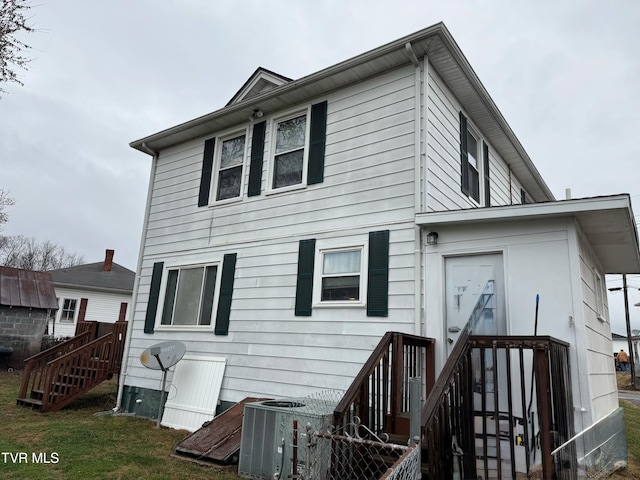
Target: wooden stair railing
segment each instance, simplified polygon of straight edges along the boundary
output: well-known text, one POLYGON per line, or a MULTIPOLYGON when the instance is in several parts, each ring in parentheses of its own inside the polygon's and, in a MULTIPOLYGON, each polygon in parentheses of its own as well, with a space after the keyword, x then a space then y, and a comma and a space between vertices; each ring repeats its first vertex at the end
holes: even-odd
MULTIPOLYGON (((112 332, 99 338, 80 345, 75 349, 58 356, 43 356, 49 360, 44 366, 39 362, 37 371, 33 366, 27 376, 27 369, 25 368, 23 383, 17 402, 20 405, 29 406, 43 412, 59 410, 103 381, 108 379, 119 372, 121 366, 126 328, 126 322, 118 322, 114 327, 112 332), (30 381, 31 377, 36 377, 37 381, 30 381), (31 388, 28 398, 29 384, 31 388)), ((92 332, 87 330, 76 338, 90 336, 92 332)))
POLYGON ((543 478, 574 479, 577 473, 574 465, 556 467, 551 455, 552 449, 573 436, 573 407, 569 360, 569 344, 548 336, 473 336, 468 326, 462 332, 422 409, 422 445, 423 479, 460 478, 514 478, 522 474, 541 474, 543 478), (536 404, 532 409, 531 393, 536 404))
POLYGON ((423 378, 427 395, 431 390, 435 381, 434 348, 435 339, 388 331, 382 338, 334 410, 333 426, 341 432, 358 417, 361 423, 376 434, 383 432, 393 435, 409 436, 409 379, 416 377, 423 378))
POLYGON ((44 375, 47 364, 53 360, 70 352, 76 350, 89 342, 93 339, 91 331, 84 331, 84 332, 68 340, 26 359, 21 381, 21 386, 18 394, 18 398, 26 398, 28 392, 34 390, 43 390, 44 375))

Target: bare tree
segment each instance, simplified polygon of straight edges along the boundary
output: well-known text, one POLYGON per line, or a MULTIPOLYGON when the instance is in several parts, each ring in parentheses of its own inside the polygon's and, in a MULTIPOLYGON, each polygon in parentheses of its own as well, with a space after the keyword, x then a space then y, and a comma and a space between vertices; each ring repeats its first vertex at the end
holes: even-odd
POLYGON ((38 242, 35 238, 18 235, 16 236, 0 236, 0 265, 30 270, 46 271, 78 265, 84 262, 84 258, 74 253, 70 253, 61 246, 49 241, 38 242))
MULTIPOLYGON (((25 14, 31 7, 26 0, 0 0, 0 85, 11 82, 23 85, 16 72, 16 68, 26 70, 30 59, 22 53, 32 48, 16 37, 21 33, 30 33, 34 31, 33 26, 28 23, 29 19, 25 14)), ((0 95, 7 92, 1 87, 0 88, 0 95)))
POLYGON ((3 224, 7 222, 9 217, 7 212, 5 211, 6 207, 11 206, 15 204, 15 200, 9 195, 9 192, 4 190, 5 189, 0 189, 0 232, 3 228, 3 224))

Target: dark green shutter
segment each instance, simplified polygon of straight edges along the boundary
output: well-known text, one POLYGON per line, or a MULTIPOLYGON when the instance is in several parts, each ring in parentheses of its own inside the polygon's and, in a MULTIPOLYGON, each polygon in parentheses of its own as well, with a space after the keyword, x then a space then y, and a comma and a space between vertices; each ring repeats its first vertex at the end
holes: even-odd
POLYGON ((313 281, 315 253, 315 239, 309 239, 299 241, 298 269, 297 278, 295 308, 295 316, 311 316, 312 312, 313 281))
POLYGON ((484 178, 484 192, 485 206, 488 207, 490 206, 490 184, 489 163, 490 165, 489 158, 489 152, 488 145, 483 141, 483 154, 484 166, 483 170, 484 178))
POLYGON ((265 140, 266 122, 263 121, 254 125, 253 130, 251 149, 251 156, 249 176, 248 196, 258 196, 261 192, 262 172, 263 168, 264 146, 265 140))
POLYGON ((164 264, 164 262, 155 262, 153 268, 148 303, 144 327, 144 333, 154 333, 155 320, 158 304, 161 282, 164 264))
POLYGON ((325 101, 311 106, 310 134, 309 153, 307 179, 307 184, 313 184, 322 183, 324 178, 324 165, 326 136, 327 102, 325 101))
POLYGON ((212 175, 215 142, 215 138, 205 140, 203 159, 198 202, 198 207, 207 206, 209 202, 209 197, 212 175))
POLYGON ((467 134, 467 120, 464 114, 461 111, 459 115, 460 119, 460 125, 461 169, 461 189, 462 193, 468 196, 469 194, 469 174, 468 157, 467 134))
POLYGON ((389 260, 389 230, 369 232, 368 286, 367 287, 367 316, 388 317, 388 282, 389 260))
POLYGON ((520 192, 521 200, 521 204, 526 204, 526 194, 525 190, 521 188, 520 192))
POLYGON ((232 299, 236 261, 237 254, 224 254, 222 270, 222 274, 216 319, 215 328, 215 335, 227 335, 228 333, 232 299))

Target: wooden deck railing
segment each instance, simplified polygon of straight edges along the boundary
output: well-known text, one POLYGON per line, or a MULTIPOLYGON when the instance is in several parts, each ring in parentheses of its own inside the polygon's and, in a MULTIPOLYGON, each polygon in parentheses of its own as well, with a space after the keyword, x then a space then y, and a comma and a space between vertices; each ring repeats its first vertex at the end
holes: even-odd
POLYGON ((90 328, 67 342, 28 359, 24 370, 18 403, 27 405, 38 399, 38 406, 41 412, 58 410, 101 382, 118 373, 121 366, 127 322, 117 322, 110 333, 87 342, 95 332, 90 328))
POLYGON ((28 392, 34 390, 43 390, 44 375, 47 364, 55 359, 79 348, 92 340, 92 334, 89 330, 84 332, 66 341, 26 359, 24 369, 22 374, 20 391, 17 397, 25 399, 28 392))
POLYGON ((353 423, 354 417, 358 417, 363 425, 375 433, 385 432, 390 434, 409 435, 409 379, 416 377, 422 377, 425 387, 426 393, 430 392, 433 386, 435 377, 434 354, 434 339, 395 332, 387 332, 360 371, 334 411, 334 426, 341 431, 348 424, 353 423))
POLYGON ((537 474, 536 478, 552 478, 569 479, 578 478, 575 468, 553 464, 551 450, 573 436, 573 408, 569 362, 569 345, 551 337, 507 337, 473 336, 464 329, 422 410, 423 438, 423 478, 433 479, 450 478, 515 478, 519 475, 537 474))

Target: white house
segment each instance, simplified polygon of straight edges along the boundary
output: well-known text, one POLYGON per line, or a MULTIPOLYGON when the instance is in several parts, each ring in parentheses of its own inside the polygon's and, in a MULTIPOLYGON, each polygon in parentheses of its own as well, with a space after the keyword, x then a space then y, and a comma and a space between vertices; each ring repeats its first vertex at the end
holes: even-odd
MULTIPOLYGON (((186 344, 189 357, 224 364, 219 398, 223 406, 246 397, 300 397, 325 389, 346 389, 385 331, 397 331, 436 338, 438 370, 444 364, 457 327, 466 322, 479 294, 489 285, 497 301, 495 320, 482 328, 485 333, 534 335, 535 296, 540 295, 538 332, 570 343, 576 432, 618 408, 604 274, 640 272, 636 227, 628 195, 557 201, 444 25, 440 23, 295 81, 259 68, 224 108, 131 143, 132 147, 153 157, 150 183, 126 356, 118 404, 139 414, 156 415, 160 377, 143 367, 139 359, 143 350, 161 341, 180 340, 186 344)), ((200 389, 210 388, 203 376, 200 389)))
POLYGON ((127 268, 113 262, 114 250, 107 249, 104 261, 68 267, 50 271, 54 285, 59 307, 54 318, 49 322, 48 329, 49 334, 58 337, 69 337, 75 335, 77 323, 81 321, 94 321, 110 323, 126 319, 127 311, 132 302, 132 295, 135 273, 127 268))

